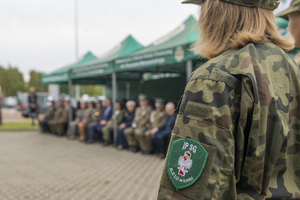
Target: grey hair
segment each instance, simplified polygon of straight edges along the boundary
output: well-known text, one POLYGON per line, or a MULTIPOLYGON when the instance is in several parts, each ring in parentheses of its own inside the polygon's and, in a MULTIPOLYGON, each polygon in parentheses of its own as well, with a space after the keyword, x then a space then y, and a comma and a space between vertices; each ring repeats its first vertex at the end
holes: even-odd
POLYGON ((168 108, 176 109, 175 108, 175 107, 174 103, 170 102, 168 102, 165 107, 168 108))
POLYGON ((136 104, 135 101, 131 100, 130 100, 126 102, 126 107, 127 107, 131 105, 133 105, 135 108, 136 104))

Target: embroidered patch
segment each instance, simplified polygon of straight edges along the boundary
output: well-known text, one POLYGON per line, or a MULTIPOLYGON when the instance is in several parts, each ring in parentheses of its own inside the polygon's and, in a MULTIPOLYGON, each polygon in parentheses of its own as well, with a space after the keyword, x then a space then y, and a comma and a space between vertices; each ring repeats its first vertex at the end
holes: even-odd
POLYGON ((202 145, 195 141, 187 138, 182 138, 184 139, 175 140, 172 144, 169 152, 167 164, 167 168, 168 176, 172 184, 176 190, 183 189, 190 186, 195 183, 202 173, 205 166, 208 154, 202 145))
POLYGON ((99 116, 99 112, 95 112, 95 116, 99 116))

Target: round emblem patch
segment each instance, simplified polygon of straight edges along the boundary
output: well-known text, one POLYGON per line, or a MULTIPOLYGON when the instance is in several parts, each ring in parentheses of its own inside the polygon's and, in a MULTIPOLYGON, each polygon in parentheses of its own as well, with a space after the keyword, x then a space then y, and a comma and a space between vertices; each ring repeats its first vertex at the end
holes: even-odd
POLYGON ((183 189, 192 185, 200 176, 205 166, 208 154, 202 145, 191 139, 185 138, 183 139, 175 140, 171 145, 168 157, 167 168, 168 176, 171 182, 176 190, 183 189))

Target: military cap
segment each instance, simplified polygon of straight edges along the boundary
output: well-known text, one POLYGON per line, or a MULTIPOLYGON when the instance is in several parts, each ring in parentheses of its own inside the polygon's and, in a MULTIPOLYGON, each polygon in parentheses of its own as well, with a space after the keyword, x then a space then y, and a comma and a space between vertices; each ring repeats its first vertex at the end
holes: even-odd
POLYGON ((275 15, 276 17, 280 17, 285 19, 288 20, 288 14, 291 14, 289 13, 300 11, 300 0, 293 0, 288 8, 280 12, 275 15))
POLYGON ((101 100, 95 100, 94 103, 97 104, 99 103, 100 105, 102 103, 101 100))
POLYGON ((164 104, 164 100, 161 98, 156 98, 155 100, 155 104, 158 105, 163 105, 164 104))
POLYGON ((143 94, 140 94, 138 97, 139 102, 140 101, 145 100, 147 100, 147 96, 143 94))
MULTIPOLYGON (((275 9, 279 6, 280 2, 280 0, 244 0, 221 0, 221 1, 229 3, 236 4, 241 6, 254 7, 258 7, 270 10, 274 10, 275 9)), ((202 4, 205 0, 185 0, 181 3, 189 3, 198 4, 198 5, 202 4)))
POLYGON ((65 96, 67 97, 64 97, 64 101, 70 101, 70 97, 69 96, 65 96))

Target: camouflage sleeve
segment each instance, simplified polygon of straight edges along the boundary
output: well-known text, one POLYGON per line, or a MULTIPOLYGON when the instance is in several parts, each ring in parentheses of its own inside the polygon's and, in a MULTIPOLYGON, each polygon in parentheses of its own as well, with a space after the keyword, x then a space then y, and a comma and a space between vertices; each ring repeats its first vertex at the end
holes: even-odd
POLYGON ((234 167, 236 146, 235 143, 235 129, 239 126, 238 122, 240 95, 240 81, 236 78, 232 76, 228 76, 225 82, 220 80, 220 76, 216 74, 212 73, 210 77, 198 76, 195 73, 193 77, 188 83, 181 101, 176 122, 173 131, 165 166, 161 180, 161 185, 158 199, 224 199, 228 200, 236 198, 234 167), (200 157, 205 155, 205 153, 194 154, 191 151, 192 166, 184 176, 180 175, 179 166, 178 169, 169 165, 173 159, 178 159, 177 155, 185 154, 185 152, 180 153, 180 149, 172 147, 177 140, 185 143, 191 143, 186 138, 192 139, 199 145, 198 149, 202 146, 206 151, 208 155, 206 160, 200 161, 196 160, 196 157, 200 157), (184 181, 187 185, 177 188, 176 184, 180 185, 184 181), (201 165, 205 161, 205 167, 201 165), (202 172, 196 171, 202 168, 202 172))

